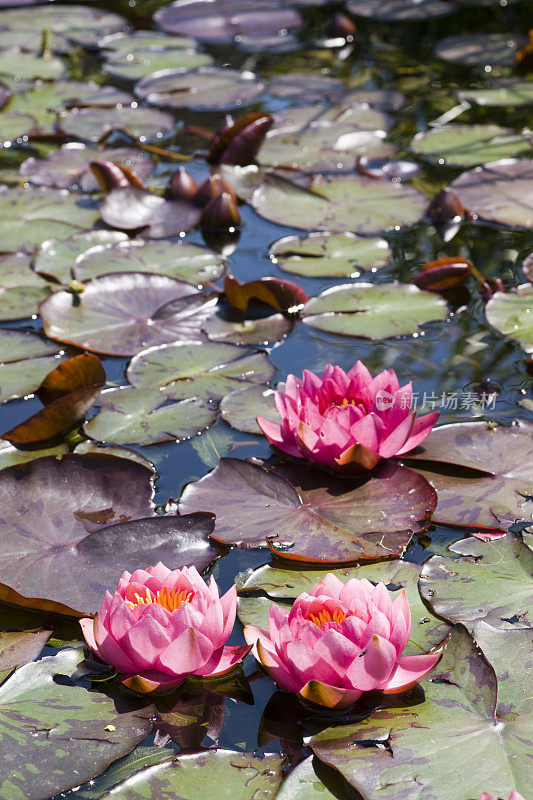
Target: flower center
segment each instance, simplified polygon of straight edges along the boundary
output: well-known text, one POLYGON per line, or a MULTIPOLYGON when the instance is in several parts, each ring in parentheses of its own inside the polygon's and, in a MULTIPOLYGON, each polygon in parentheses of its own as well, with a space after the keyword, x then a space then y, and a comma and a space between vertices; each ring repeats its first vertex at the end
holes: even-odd
POLYGON ((316 625, 321 628, 326 623, 335 623, 340 624, 349 616, 354 615, 349 612, 344 612, 341 608, 337 607, 332 611, 324 607, 317 613, 308 613, 307 619, 316 625))
POLYGON ((151 604, 156 603, 162 606, 171 612, 176 610, 184 603, 189 603, 195 594, 192 590, 178 589, 169 590, 168 588, 163 588, 155 594, 149 589, 146 589, 146 594, 143 596, 136 592, 133 595, 134 600, 127 600, 126 602, 132 609, 141 604, 151 604))

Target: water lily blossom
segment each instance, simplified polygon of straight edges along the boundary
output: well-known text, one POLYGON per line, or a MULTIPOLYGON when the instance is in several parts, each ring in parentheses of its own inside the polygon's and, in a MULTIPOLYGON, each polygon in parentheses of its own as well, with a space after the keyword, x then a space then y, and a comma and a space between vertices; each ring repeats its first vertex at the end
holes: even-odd
POLYGON ((171 571, 160 562, 155 566, 137 570, 132 574, 124 572, 113 595, 106 591, 99 615, 79 620, 84 636, 91 650, 123 674, 122 682, 131 688, 144 693, 155 690, 166 690, 181 684, 187 675, 209 678, 219 676, 233 669, 251 648, 246 646, 224 646, 234 626, 236 611, 236 587, 234 586, 220 598, 213 576, 208 586, 193 566, 171 571))
POLYGON ((393 602, 385 584, 379 583, 375 586, 366 579, 350 579, 346 584, 330 573, 307 593, 299 594, 289 612, 274 603, 269 610, 268 631, 248 624, 243 630, 247 642, 253 645, 252 652, 267 673, 281 688, 298 694, 301 698, 315 704, 338 710, 346 708, 358 700, 364 692, 375 690, 388 694, 402 692, 414 686, 438 661, 440 654, 401 655, 409 638, 411 626, 410 608, 404 590, 393 602))
POLYGON ((301 379, 289 374, 284 392, 275 391, 276 408, 281 416, 281 424, 257 416, 257 423, 271 444, 291 456, 306 459, 335 470, 349 473, 372 469, 380 459, 408 453, 425 439, 435 424, 439 415, 438 410, 417 418, 410 409, 412 398, 412 383, 400 387, 396 373, 390 368, 373 377, 362 362, 358 361, 347 373, 338 366, 328 364, 320 377, 305 369, 301 379))
MULTIPOLYGON (((519 792, 513 790, 509 796, 508 800, 526 800, 519 792)), ((497 800, 494 796, 485 792, 480 795, 479 800, 497 800)))

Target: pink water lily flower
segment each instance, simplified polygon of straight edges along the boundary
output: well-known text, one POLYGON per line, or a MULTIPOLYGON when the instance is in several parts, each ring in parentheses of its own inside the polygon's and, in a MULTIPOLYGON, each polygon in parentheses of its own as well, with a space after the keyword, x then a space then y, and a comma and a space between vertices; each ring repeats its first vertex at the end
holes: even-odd
POLYGON ((221 599, 213 576, 208 586, 193 566, 171 571, 160 562, 156 566, 137 570, 132 574, 124 572, 113 595, 106 591, 99 614, 80 620, 83 633, 90 648, 103 660, 124 674, 123 683, 139 692, 170 689, 178 685, 189 675, 210 678, 224 674, 234 668, 251 648, 246 646, 224 646, 234 626, 236 611, 236 586, 232 587, 221 599))
MULTIPOLYGON (((512 791, 509 796, 508 800, 526 800, 520 793, 516 791, 512 791)), ((494 796, 485 792, 480 795, 479 800, 497 800, 494 796)))
POLYGON ((438 661, 440 654, 401 655, 409 638, 411 626, 410 608, 404 590, 393 602, 385 584, 379 583, 375 586, 366 579, 350 579, 346 584, 330 573, 307 593, 299 594, 289 612, 274 603, 269 610, 268 631, 248 624, 243 630, 247 642, 253 645, 252 652, 269 676, 283 689, 296 693, 302 698, 315 704, 338 710, 346 708, 358 700, 364 692, 373 690, 396 694, 414 686, 438 661))
POLYGON ((321 377, 305 369, 301 380, 293 375, 287 376, 285 392, 275 391, 276 408, 281 416, 281 425, 258 416, 257 423, 270 442, 278 448, 291 456, 306 459, 339 471, 350 472, 372 469, 380 459, 407 453, 421 443, 431 431, 439 415, 438 411, 416 418, 415 413, 410 411, 412 396, 412 383, 400 387, 396 373, 391 369, 381 372, 374 379, 362 362, 358 361, 347 373, 338 366, 327 365, 321 377))

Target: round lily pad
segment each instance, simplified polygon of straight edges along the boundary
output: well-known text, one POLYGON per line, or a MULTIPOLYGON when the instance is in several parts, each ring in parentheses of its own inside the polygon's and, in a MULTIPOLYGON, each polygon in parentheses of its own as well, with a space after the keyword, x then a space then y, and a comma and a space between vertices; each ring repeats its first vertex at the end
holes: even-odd
POLYGON ((74 277, 82 282, 109 273, 130 272, 135 271, 165 275, 199 285, 218 280, 224 274, 226 263, 224 257, 204 247, 181 240, 177 242, 131 240, 124 240, 110 246, 105 244, 94 247, 79 256, 73 267, 74 277))
POLYGON ((45 80, 53 80, 59 78, 64 74, 66 67, 63 61, 57 57, 41 58, 36 55, 15 49, 0 50, 0 76, 10 76, 15 77, 20 80, 31 80, 39 78, 45 80))
POLYGON ((312 232, 307 237, 287 236, 274 242, 269 249, 269 256, 279 269, 290 273, 312 277, 358 277, 362 271, 374 271, 390 263, 392 256, 391 249, 386 240, 381 238, 363 238, 347 232, 342 234, 312 232))
POLYGON ((266 176, 252 196, 251 204, 260 216, 275 223, 305 230, 345 230, 357 233, 375 233, 412 225, 420 220, 428 203, 422 194, 409 185, 350 175, 335 177, 316 176, 308 189, 273 174, 266 176))
POLYGON ((475 104, 481 106, 496 107, 503 106, 516 107, 525 105, 529 105, 533 103, 533 81, 522 79, 503 79, 503 80, 492 82, 489 88, 473 89, 462 90, 457 93, 460 100, 475 104))
POLYGON ((153 238, 164 238, 184 233, 199 225, 202 211, 190 201, 185 199, 175 200, 167 200, 135 185, 121 188, 116 188, 106 195, 100 206, 100 213, 104 222, 111 227, 126 230, 146 229, 145 234, 153 238))
POLYGON ((527 135, 514 134, 510 129, 491 124, 484 125, 444 125, 416 135, 410 145, 411 150, 436 163, 457 166, 470 166, 509 157, 523 153, 530 155, 533 149, 532 138, 527 135))
POLYGON ((105 74, 120 80, 137 81, 147 76, 165 69, 179 70, 183 72, 212 65, 213 59, 208 55, 189 48, 178 48, 154 49, 150 46, 142 47, 138 45, 135 49, 115 52, 107 56, 103 70, 105 74))
POLYGON ((43 5, 38 10, 32 9, 21 9, 3 10, 1 24, 13 31, 21 30, 26 31, 40 31, 41 35, 44 27, 48 27, 56 35, 63 33, 70 34, 74 31, 79 32, 84 30, 94 34, 99 33, 99 37, 126 28, 126 22, 123 17, 110 12, 73 3, 70 3, 66 6, 43 5))
POLYGON ((23 397, 34 392, 39 386, 44 378, 56 367, 61 356, 60 346, 52 342, 48 342, 37 335, 17 330, 0 329, 0 403, 19 397, 23 397))
POLYGON ((49 285, 31 269, 31 258, 24 253, 14 253, 6 256, 0 256, 0 320, 3 321, 26 318, 31 316, 37 312, 39 305, 50 293, 49 285))
POLYGON ((60 112, 58 119, 58 124, 61 131, 73 137, 87 141, 98 142, 113 131, 122 131, 142 142, 150 139, 159 138, 173 129, 175 125, 175 120, 171 115, 157 110, 130 106, 124 106, 120 108, 74 108, 70 111, 60 112))
POLYGON ((450 186, 451 190, 470 213, 484 220, 504 225, 529 228, 533 227, 533 159, 505 159, 480 166, 459 176, 450 186))
POLYGON ((153 105, 174 108, 190 108, 194 110, 211 110, 236 108, 252 102, 263 92, 264 86, 258 82, 254 73, 206 67, 185 74, 181 71, 167 69, 148 76, 135 85, 135 92, 138 97, 153 105))
POLYGON ((264 384, 260 384, 231 392, 223 397, 219 405, 222 418, 234 428, 243 432, 260 434, 261 430, 256 421, 256 416, 262 416, 275 422, 280 422, 281 418, 276 408, 274 400, 275 392, 264 384))
POLYGON ((195 341, 202 340, 199 320, 206 318, 202 315, 216 302, 216 298, 199 293, 190 285, 164 276, 139 273, 121 273, 94 279, 86 285, 84 292, 76 299, 68 292, 60 291, 51 296, 40 308, 45 331, 50 338, 71 343, 89 350, 112 355, 133 355, 149 346, 182 338, 195 341), (165 305, 174 300, 181 301, 179 308, 166 312, 165 305))
POLYGON ((366 0, 362 2, 356 2, 352 0, 347 5, 348 10, 356 16, 368 17, 377 21, 390 22, 402 22, 421 21, 433 17, 438 17, 449 14, 456 10, 456 6, 453 2, 446 0, 366 0))
POLYGON ((527 353, 533 352, 533 286, 529 283, 522 285, 511 291, 505 293, 499 292, 493 295, 487 304, 485 309, 486 317, 490 324, 502 333, 519 342, 527 353))
POLYGON ((266 345, 270 342, 280 341, 289 334, 293 326, 293 322, 282 314, 273 314, 255 319, 243 319, 241 314, 232 310, 225 310, 217 309, 216 313, 204 324, 203 329, 209 339, 213 341, 224 342, 242 345, 266 345))
POLYGON ((484 33, 463 34, 447 37, 439 42, 434 49, 435 55, 444 60, 468 66, 496 65, 501 66, 514 66, 516 52, 521 43, 521 37, 508 33, 484 33))
POLYGON ((197 396, 210 400, 217 399, 236 389, 268 381, 274 376, 275 369, 264 353, 255 352, 251 349, 223 343, 182 343, 149 348, 132 359, 127 371, 127 376, 132 385, 141 389, 163 388, 167 398, 182 399, 197 396))
POLYGON ((196 397, 165 405, 166 398, 162 393, 152 390, 141 391, 130 387, 122 389, 113 389, 101 394, 98 404, 101 410, 84 425, 85 434, 98 441, 125 444, 136 443, 142 445, 147 445, 177 439, 188 439, 213 424, 217 415, 216 406, 196 397))
POLYGON ((423 291, 411 284, 388 283, 375 286, 368 283, 359 283, 336 286, 309 300, 306 304, 302 313, 304 323, 320 330, 347 336, 357 336, 374 339, 382 339, 390 337, 412 334, 420 330, 420 326, 430 321, 446 319, 447 311, 446 303, 434 293, 423 291))
POLYGON ((39 245, 46 239, 71 235, 81 230, 91 228, 98 217, 98 212, 94 203, 86 198, 81 198, 71 195, 67 192, 43 188, 17 188, 11 189, 0 185, 0 240, 4 251, 30 250, 39 245))
POLYGON ((154 52, 163 51, 170 49, 195 49, 197 45, 196 41, 192 38, 168 35, 163 32, 151 30, 136 30, 128 33, 121 32, 108 35, 101 38, 98 43, 99 48, 110 53, 135 53, 137 49, 146 50, 150 50, 154 52))
POLYGON ((22 114, 5 112, 0 115, 0 136, 1 140, 0 145, 8 143, 34 131, 37 124, 35 118, 27 114, 22 114))
POLYGON ((43 242, 34 255, 34 270, 46 278, 53 279, 59 283, 69 284, 73 277, 73 269, 78 258, 88 250, 99 245, 111 245, 129 239, 124 232, 101 230, 81 233, 62 239, 50 239, 43 242))

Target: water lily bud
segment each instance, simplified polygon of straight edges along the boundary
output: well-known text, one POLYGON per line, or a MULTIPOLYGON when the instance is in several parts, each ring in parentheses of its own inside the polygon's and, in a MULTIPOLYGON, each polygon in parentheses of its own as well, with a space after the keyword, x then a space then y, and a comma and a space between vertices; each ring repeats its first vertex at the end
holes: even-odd
POLYGON ((365 691, 380 691, 385 694, 405 691, 415 685, 430 671, 440 658, 440 654, 401 655, 407 644, 411 628, 411 612, 405 592, 393 601, 384 583, 374 585, 365 579, 352 578, 346 584, 330 573, 309 590, 299 595, 290 610, 282 608, 274 602, 270 608, 268 630, 249 625, 244 628, 245 639, 252 647, 252 652, 267 674, 283 689, 297 693, 301 699, 326 708, 341 710, 353 705, 365 691))
POLYGON ((269 114, 260 112, 246 115, 235 121, 233 125, 215 136, 206 159, 209 163, 216 164, 222 163, 243 166, 253 163, 267 133, 273 124, 274 118, 269 114))
POLYGON ((220 231, 229 230, 237 228, 241 225, 241 217, 236 203, 229 193, 224 192, 213 199, 203 209, 201 220, 201 227, 211 231, 220 231))
POLYGON ((449 241, 456 234, 464 220, 469 218, 469 214, 457 196, 450 190, 446 188, 441 190, 431 202, 427 210, 427 215, 432 222, 438 234, 442 237, 444 241, 449 241))
POLYGON ((336 38, 343 38, 347 41, 352 41, 357 32, 355 23, 347 16, 339 12, 336 12, 325 28, 325 32, 329 37, 336 38))
POLYGON ((90 167, 99 184, 102 191, 107 193, 117 188, 123 188, 134 185, 144 188, 144 184, 138 176, 130 170, 109 161, 94 161, 90 163, 90 167))
POLYGON ((232 187, 218 174, 210 175, 199 187, 194 196, 194 203, 200 207, 204 207, 221 194, 226 193, 233 199, 234 203, 237 203, 237 197, 232 187))
POLYGON ((177 171, 173 173, 168 185, 166 195, 170 199, 181 199, 192 200, 198 190, 198 186, 195 180, 187 171, 184 167, 180 167, 177 171))
POLYGON ((499 278, 489 278, 479 286, 479 293, 483 302, 487 303, 494 294, 498 292, 503 292, 505 291, 502 280, 499 278))
POLYGON ((445 257, 425 264, 413 278, 413 282, 418 288, 436 292, 442 292, 455 288, 464 282, 470 274, 473 265, 471 261, 465 258, 457 257, 445 257))

